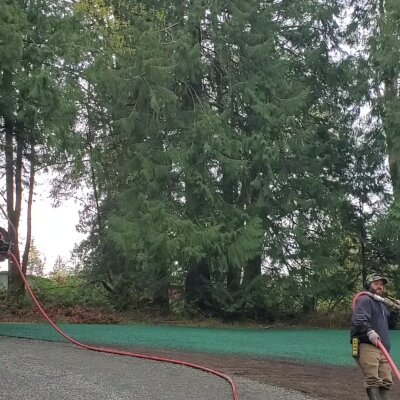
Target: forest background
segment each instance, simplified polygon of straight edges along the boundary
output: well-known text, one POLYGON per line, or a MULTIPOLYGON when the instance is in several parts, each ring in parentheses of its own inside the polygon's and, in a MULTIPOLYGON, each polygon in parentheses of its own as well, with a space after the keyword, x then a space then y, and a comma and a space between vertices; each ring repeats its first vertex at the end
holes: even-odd
MULTIPOLYGON (((389 276, 391 295, 400 297, 400 101, 399 97, 400 3, 396 0, 187 0, 141 0, 0 0, 0 171, 3 184, 1 192, 9 221, 7 230, 16 236, 13 250, 25 273, 33 274, 37 294, 51 304, 66 307, 95 307, 115 313, 133 311, 198 318, 203 316, 232 321, 306 321, 309 316, 323 316, 322 321, 346 321, 353 293, 360 289, 367 274, 375 270, 389 276), (52 171, 52 197, 56 203, 76 196, 81 202, 79 230, 87 236, 74 250, 74 269, 68 268, 60 261, 51 278, 41 278, 40 261, 32 236, 32 209, 37 178, 52 171)), ((10 263, 5 305, 16 308, 15 297, 23 298, 24 288, 16 268, 10 263)))

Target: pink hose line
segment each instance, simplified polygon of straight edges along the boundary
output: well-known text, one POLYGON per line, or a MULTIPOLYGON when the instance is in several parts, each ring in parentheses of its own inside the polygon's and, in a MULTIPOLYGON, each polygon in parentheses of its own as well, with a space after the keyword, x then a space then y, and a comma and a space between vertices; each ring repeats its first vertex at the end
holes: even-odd
POLYGON ((386 349, 383 345, 379 339, 376 344, 376 345, 382 352, 389 363, 390 366, 392 370, 396 376, 399 381, 400 381, 400 373, 395 364, 393 360, 386 349))
MULTIPOLYGON (((400 373, 393 360, 388 352, 379 339, 376 343, 376 347, 380 349, 387 360, 392 370, 396 376, 399 381, 400 381, 400 373)), ((354 296, 352 304, 353 304, 353 311, 357 300, 361 295, 365 295, 366 293, 367 292, 364 291, 360 292, 354 296)))
POLYGON ((20 265, 14 254, 11 251, 6 253, 0 253, 0 255, 9 257, 17 267, 27 290, 32 300, 35 304, 46 321, 64 338, 71 343, 81 348, 93 351, 124 356, 144 359, 175 364, 184 366, 204 371, 224 379, 230 384, 232 390, 233 400, 239 400, 239 396, 236 384, 230 376, 213 369, 183 361, 159 357, 140 354, 108 348, 98 347, 84 344, 72 338, 60 329, 48 315, 36 298, 26 278, 23 273, 20 265))

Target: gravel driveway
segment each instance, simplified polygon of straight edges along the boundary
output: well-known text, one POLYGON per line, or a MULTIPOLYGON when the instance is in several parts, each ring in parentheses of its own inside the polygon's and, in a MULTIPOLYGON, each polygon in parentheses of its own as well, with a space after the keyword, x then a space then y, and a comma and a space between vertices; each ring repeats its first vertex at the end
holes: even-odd
MULTIPOLYGON (((5 400, 13 399, 26 400, 182 400, 233 400, 229 384, 223 380, 210 374, 189 368, 171 364, 98 353, 79 349, 72 345, 38 341, 0 337, 0 356, 1 374, 0 399, 5 400)), ((241 400, 302 400, 311 399, 302 394, 260 384, 256 382, 240 378, 236 380, 241 400)))

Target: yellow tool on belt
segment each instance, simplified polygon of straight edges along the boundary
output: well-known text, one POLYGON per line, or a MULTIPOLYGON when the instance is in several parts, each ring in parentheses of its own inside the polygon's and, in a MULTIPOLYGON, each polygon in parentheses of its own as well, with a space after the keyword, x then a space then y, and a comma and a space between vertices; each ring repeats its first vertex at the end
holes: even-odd
POLYGON ((353 338, 352 341, 352 355, 354 358, 358 358, 359 356, 359 339, 357 338, 353 338))

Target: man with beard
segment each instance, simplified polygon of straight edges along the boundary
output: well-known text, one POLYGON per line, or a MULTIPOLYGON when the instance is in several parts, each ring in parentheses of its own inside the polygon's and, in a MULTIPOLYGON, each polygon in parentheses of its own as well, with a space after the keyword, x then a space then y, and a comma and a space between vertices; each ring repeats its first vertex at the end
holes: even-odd
POLYGON ((384 295, 385 287, 388 283, 388 279, 380 274, 374 273, 366 278, 365 287, 365 291, 357 295, 351 322, 351 339, 357 339, 359 343, 359 349, 357 363, 360 367, 365 377, 365 386, 370 400, 387 400, 388 392, 392 384, 391 367, 381 351, 377 346, 377 342, 380 341, 389 353, 390 347, 389 329, 393 329, 397 322, 398 312, 392 311, 390 312, 384 304, 369 296, 368 292, 382 297, 384 295))

